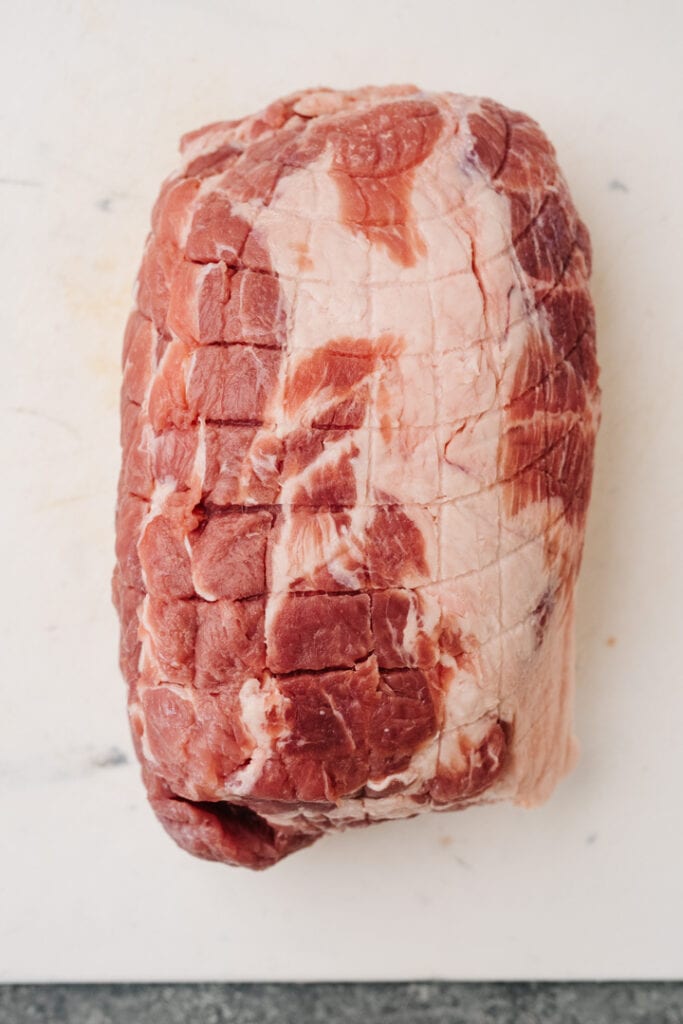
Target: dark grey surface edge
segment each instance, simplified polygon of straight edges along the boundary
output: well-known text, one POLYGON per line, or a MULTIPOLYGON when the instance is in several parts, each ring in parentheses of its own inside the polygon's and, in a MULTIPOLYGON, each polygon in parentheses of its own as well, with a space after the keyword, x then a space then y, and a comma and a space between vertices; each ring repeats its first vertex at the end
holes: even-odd
POLYGON ((555 983, 419 983, 316 984, 304 985, 282 984, 7 985, 0 987, 0 1024, 187 1024, 385 1024, 683 1024, 683 982, 555 983))

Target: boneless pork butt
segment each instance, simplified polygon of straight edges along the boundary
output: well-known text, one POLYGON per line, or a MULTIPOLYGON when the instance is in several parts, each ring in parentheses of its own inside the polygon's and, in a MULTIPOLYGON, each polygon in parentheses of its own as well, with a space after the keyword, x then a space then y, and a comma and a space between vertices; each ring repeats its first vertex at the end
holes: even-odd
POLYGON ((151 805, 169 834, 186 850, 205 858, 261 869, 336 829, 507 798, 525 806, 545 799, 574 759, 572 719, 574 591, 581 556, 599 410, 594 315, 588 288, 590 244, 548 141, 534 121, 488 100, 399 87, 302 91, 242 120, 215 123, 183 137, 181 168, 164 182, 156 203, 124 342, 120 477, 114 586, 132 731, 151 805))

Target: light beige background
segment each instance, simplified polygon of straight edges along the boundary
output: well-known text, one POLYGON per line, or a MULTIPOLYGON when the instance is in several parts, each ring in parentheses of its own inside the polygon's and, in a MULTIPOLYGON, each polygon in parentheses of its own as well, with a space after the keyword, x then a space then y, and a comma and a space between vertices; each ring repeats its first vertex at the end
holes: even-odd
POLYGON ((2 542, 0 674, 0 980, 681 977, 683 723, 682 478, 683 444, 682 199, 683 77, 677 64, 683 6, 672 3, 420 2, 203 2, 187 0, 6 4, 1 49, 0 207, 2 542), (407 81, 429 88, 488 94, 534 115, 551 136, 593 239, 605 410, 580 596, 577 723, 584 753, 580 765, 547 806, 533 813, 502 807, 388 825, 329 839, 260 876, 192 860, 167 840, 147 808, 130 748, 116 657, 116 625, 109 597, 117 450, 117 387, 121 336, 153 197, 174 162, 178 135, 207 121, 237 116, 301 85, 407 81))

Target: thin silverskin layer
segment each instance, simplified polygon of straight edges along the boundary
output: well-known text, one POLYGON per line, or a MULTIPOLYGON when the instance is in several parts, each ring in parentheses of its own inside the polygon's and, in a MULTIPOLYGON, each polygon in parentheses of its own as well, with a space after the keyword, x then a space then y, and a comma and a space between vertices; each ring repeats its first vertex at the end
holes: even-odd
POLYGON ((129 716, 152 807, 177 843, 198 856, 261 869, 332 830, 504 798, 528 805, 545 799, 575 758, 572 726, 574 592, 583 541, 599 412, 594 316, 588 289, 590 245, 548 141, 534 122, 489 100, 394 87, 299 92, 244 120, 211 125, 182 139, 182 168, 165 182, 155 206, 123 349, 122 440, 114 594, 122 625, 121 664, 129 686, 129 716))

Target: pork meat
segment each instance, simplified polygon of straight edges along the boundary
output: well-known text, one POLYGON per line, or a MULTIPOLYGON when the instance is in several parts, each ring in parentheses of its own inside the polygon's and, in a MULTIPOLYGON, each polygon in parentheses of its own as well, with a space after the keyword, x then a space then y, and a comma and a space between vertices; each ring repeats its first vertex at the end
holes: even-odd
POLYGON ((300 91, 243 120, 215 123, 183 137, 181 168, 161 186, 124 342, 120 479, 114 595, 121 622, 121 665, 128 683, 130 722, 151 805, 179 845, 201 857, 261 869, 334 829, 507 798, 526 806, 544 800, 576 757, 572 725, 574 590, 582 549, 599 411, 594 315, 588 288, 591 246, 548 141, 533 120, 489 100, 395 87, 300 91))

